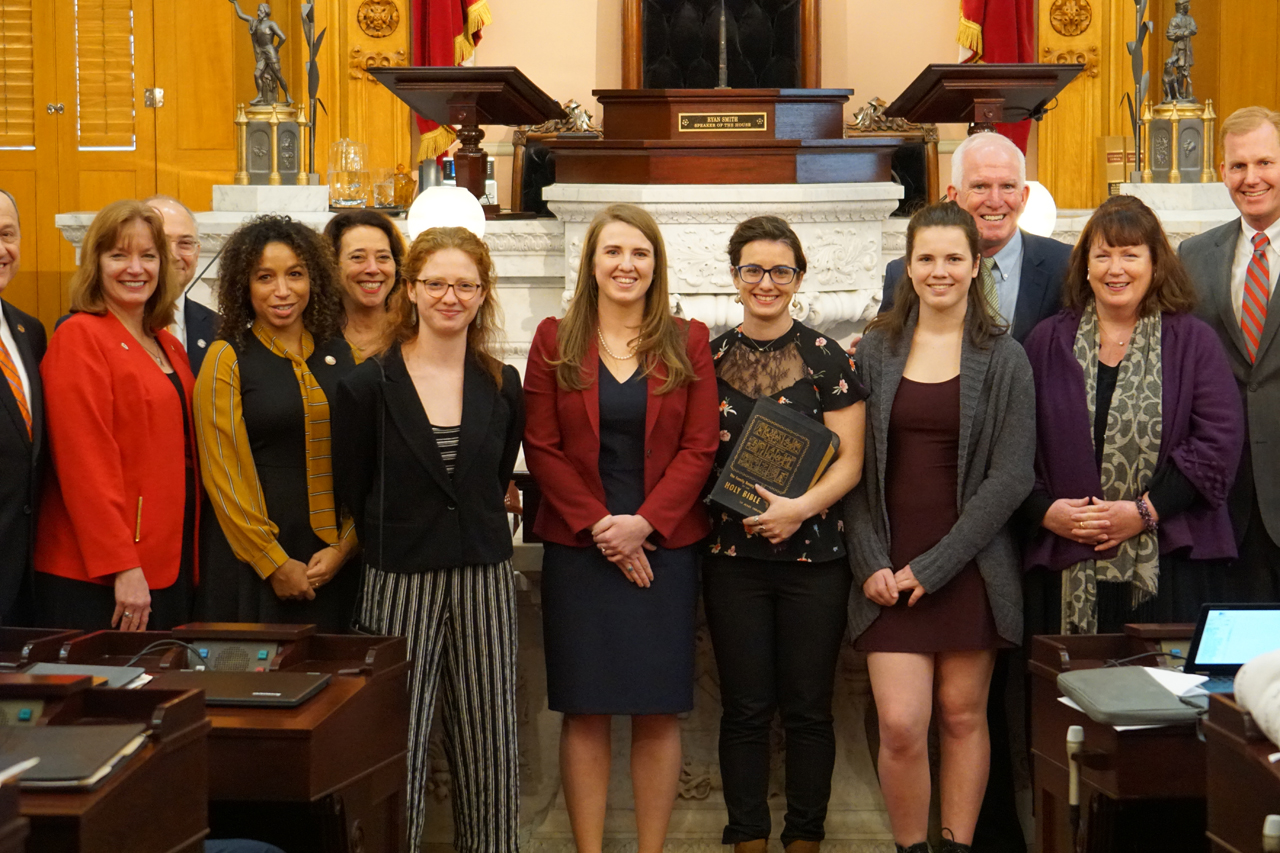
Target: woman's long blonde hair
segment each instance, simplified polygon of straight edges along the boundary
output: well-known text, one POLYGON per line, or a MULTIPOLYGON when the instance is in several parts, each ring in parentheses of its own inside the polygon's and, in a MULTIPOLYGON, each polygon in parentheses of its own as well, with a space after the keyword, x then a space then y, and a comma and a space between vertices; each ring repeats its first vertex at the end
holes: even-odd
POLYGON ((585 364, 588 350, 598 331, 599 287, 594 274, 594 259, 602 229, 611 222, 620 222, 636 228, 654 248, 654 271, 652 281, 646 293, 643 316, 635 348, 642 375, 646 376, 663 366, 667 377, 656 393, 664 394, 698 379, 686 351, 687 328, 673 316, 670 309, 666 251, 659 227, 651 215, 642 209, 631 204, 613 204, 600 211, 590 223, 583 246, 575 292, 565 317, 558 326, 557 339, 560 358, 554 361, 558 385, 565 390, 584 390, 594 382, 595 367, 585 364))
POLYGON ((430 257, 441 250, 456 249, 468 255, 476 266, 484 299, 467 330, 467 352, 492 378, 498 387, 502 387, 503 362, 499 357, 503 319, 496 292, 496 276, 486 243, 468 229, 460 227, 437 227, 421 232, 412 243, 401 269, 403 283, 388 298, 391 314, 388 339, 379 350, 398 340, 402 344, 416 338, 419 327, 416 306, 408 296, 409 284, 415 280, 430 257))

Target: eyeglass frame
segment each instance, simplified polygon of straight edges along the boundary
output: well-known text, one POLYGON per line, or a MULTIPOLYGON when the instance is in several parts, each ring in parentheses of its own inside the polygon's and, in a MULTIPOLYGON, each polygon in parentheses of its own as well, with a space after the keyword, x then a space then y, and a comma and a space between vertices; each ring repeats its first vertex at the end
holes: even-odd
POLYGON ((424 279, 411 279, 409 283, 420 285, 427 294, 433 298, 442 299, 450 288, 454 289, 455 297, 460 301, 467 302, 485 290, 485 284, 474 282, 448 282, 432 281, 424 279), (469 285, 475 288, 470 294, 466 294, 458 288, 462 285, 469 285), (438 294, 431 293, 431 284, 443 285, 438 294))
POLYGON ((777 265, 767 268, 757 264, 744 264, 731 267, 735 275, 746 284, 760 284, 767 275, 773 284, 779 286, 788 286, 794 283, 802 273, 798 268, 788 265, 777 265), (742 275, 742 270, 748 267, 754 267, 762 270, 759 278, 753 281, 748 279, 742 275), (784 282, 778 281, 774 274, 774 270, 791 270, 791 278, 784 282))
POLYGON ((178 251, 199 253, 202 244, 198 238, 183 237, 173 240, 168 240, 171 251, 176 255, 178 251), (184 247, 181 244, 190 240, 191 245, 184 247))

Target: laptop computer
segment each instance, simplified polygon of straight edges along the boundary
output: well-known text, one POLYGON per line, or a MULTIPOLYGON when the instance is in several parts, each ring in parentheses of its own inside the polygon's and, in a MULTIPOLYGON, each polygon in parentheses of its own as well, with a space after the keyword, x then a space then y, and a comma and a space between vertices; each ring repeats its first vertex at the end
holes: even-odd
POLYGON ((1233 692, 1235 675, 1243 664, 1261 654, 1280 648, 1280 603, 1241 603, 1237 604, 1203 604, 1183 670, 1187 673, 1208 676, 1208 680, 1200 685, 1207 693, 1233 692))
POLYGON ((205 670, 201 671, 184 670, 159 674, 147 686, 160 689, 198 689, 204 691, 206 704, 210 706, 295 707, 310 699, 331 681, 331 674, 284 671, 252 672, 205 670))

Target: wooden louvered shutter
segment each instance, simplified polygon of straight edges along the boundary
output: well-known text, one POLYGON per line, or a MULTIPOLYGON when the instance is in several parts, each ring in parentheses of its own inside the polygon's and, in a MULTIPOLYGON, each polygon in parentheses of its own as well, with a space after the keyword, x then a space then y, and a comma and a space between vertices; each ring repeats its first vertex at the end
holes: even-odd
POLYGON ((132 0, 77 0, 75 11, 77 68, 76 72, 79 125, 78 131, 79 147, 83 150, 106 149, 132 149, 136 146, 135 115, 134 21, 132 0))
POLYGON ((0 148, 29 148, 35 145, 34 45, 32 19, 34 0, 0 0, 0 148))

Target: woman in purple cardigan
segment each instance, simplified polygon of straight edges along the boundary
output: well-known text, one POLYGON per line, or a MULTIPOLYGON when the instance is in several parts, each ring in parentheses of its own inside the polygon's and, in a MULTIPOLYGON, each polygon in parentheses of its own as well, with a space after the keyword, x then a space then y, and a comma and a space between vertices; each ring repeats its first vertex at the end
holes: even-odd
POLYGON ((1241 403, 1215 332, 1193 315, 1194 287, 1153 212, 1135 197, 1119 196, 1106 201, 1088 221, 1074 250, 1063 289, 1064 310, 1039 324, 1024 343, 1037 384, 1037 486, 1023 508, 1037 529, 1027 552, 1027 633, 1103 633, 1120 631, 1126 622, 1194 622, 1203 602, 1212 600, 1226 562, 1236 556, 1236 544, 1225 503, 1241 451, 1244 430, 1241 403))

